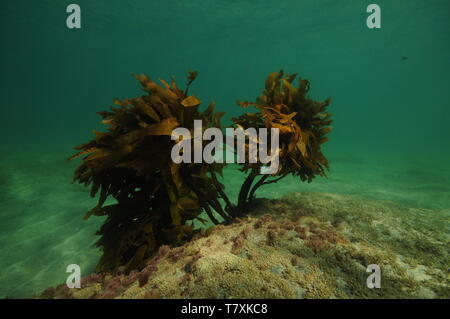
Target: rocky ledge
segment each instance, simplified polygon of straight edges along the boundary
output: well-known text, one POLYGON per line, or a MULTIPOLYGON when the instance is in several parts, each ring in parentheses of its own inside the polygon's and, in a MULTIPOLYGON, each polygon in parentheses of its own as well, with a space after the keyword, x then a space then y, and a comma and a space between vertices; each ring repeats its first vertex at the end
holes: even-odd
POLYGON ((450 241, 448 229, 449 211, 434 211, 406 206, 390 202, 349 196, 319 193, 296 193, 277 200, 258 199, 249 216, 232 224, 214 226, 181 247, 162 246, 157 254, 144 269, 127 274, 92 274, 82 279, 82 288, 68 289, 65 284, 49 288, 34 298, 450 298, 450 286, 448 245, 450 241), (381 271, 381 288, 367 288, 367 265, 377 264, 381 271))

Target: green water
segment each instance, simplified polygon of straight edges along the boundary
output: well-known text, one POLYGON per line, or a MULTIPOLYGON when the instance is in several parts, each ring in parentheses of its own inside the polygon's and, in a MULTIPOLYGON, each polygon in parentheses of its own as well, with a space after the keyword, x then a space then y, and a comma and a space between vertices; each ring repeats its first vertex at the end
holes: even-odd
MULTIPOLYGON (((219 109, 227 112, 226 120, 242 112, 234 101, 254 99, 262 89, 266 75, 281 68, 288 72, 295 72, 311 81, 311 95, 316 99, 332 98, 331 112, 334 116, 334 130, 324 151, 332 164, 328 179, 319 178, 309 185, 290 178, 260 190, 259 197, 278 197, 289 192, 312 191, 351 194, 390 200, 443 212, 450 211, 450 124, 449 88, 450 84, 450 2, 446 0, 401 0, 393 1, 369 0, 305 0, 257 1, 207 0, 165 1, 77 0, 82 12, 82 29, 73 31, 66 27, 66 6, 73 2, 44 0, 5 0, 0 2, 0 244, 0 296, 22 297, 65 281, 67 264, 80 264, 84 275, 92 271, 100 254, 92 245, 96 239, 94 233, 103 220, 93 218, 86 222, 80 217, 96 203, 82 187, 70 183, 75 163, 66 163, 72 147, 90 139, 92 129, 101 129, 96 111, 110 107, 112 98, 134 97, 141 93, 131 73, 145 73, 154 78, 170 78, 173 74, 182 85, 187 69, 199 70, 199 76, 191 90, 205 103, 215 100, 219 109), (382 12, 382 29, 368 29, 366 7, 374 2, 380 5, 382 12)), ((224 181, 233 197, 242 177, 230 167, 224 181)))

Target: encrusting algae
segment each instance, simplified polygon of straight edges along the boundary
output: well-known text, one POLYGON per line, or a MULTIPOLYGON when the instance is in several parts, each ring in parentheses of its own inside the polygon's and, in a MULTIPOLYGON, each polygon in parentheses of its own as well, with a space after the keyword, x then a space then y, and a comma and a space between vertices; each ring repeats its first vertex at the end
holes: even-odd
POLYGON ((227 225, 217 225, 195 236, 190 242, 178 247, 161 246, 157 254, 145 264, 142 270, 134 270, 127 274, 120 272, 113 274, 94 274, 82 278, 82 289, 69 289, 65 284, 51 288, 34 297, 39 298, 449 298, 448 255, 446 248, 449 238, 444 225, 427 222, 424 218, 430 211, 417 209, 388 202, 341 195, 314 193, 295 193, 276 200, 259 199, 254 201, 253 208, 245 217, 227 225), (366 284, 367 274, 366 267, 371 264, 378 264, 382 269, 381 289, 369 289, 366 284))

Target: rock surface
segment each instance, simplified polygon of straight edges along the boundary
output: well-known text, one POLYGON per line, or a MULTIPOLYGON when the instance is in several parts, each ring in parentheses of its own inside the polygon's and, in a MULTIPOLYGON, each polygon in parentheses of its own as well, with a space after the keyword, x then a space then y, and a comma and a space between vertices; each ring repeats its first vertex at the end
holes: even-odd
POLYGON ((409 207, 393 203, 349 196, 319 193, 296 193, 277 200, 258 199, 249 216, 232 224, 214 226, 184 245, 173 248, 164 245, 144 269, 125 275, 92 274, 82 279, 82 289, 69 289, 64 284, 54 288, 49 288, 34 298, 450 298, 449 254, 448 249, 450 240, 448 230, 449 212, 441 212, 409 207), (381 288, 368 289, 366 282, 368 276, 367 265, 376 264, 381 268, 381 288))

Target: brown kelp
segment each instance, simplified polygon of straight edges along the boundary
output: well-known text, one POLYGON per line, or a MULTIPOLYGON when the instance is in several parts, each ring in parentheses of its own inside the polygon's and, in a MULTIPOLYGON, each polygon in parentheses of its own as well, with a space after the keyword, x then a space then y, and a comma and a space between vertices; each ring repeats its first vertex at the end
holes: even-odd
MULTIPOLYGON (((94 131, 95 139, 75 148, 79 151, 69 159, 84 156, 81 165, 76 169, 74 179, 90 188, 91 197, 98 195, 98 204, 85 215, 85 220, 93 215, 107 217, 97 234, 101 236, 97 244, 104 252, 96 268, 100 272, 115 272, 120 269, 126 271, 139 268, 164 245, 177 246, 194 235, 193 219, 205 222, 200 216, 203 210, 213 223, 228 222, 245 213, 260 186, 275 182, 290 174, 298 176, 303 180, 311 181, 315 175, 323 175, 328 163, 319 146, 327 140, 326 135, 330 129, 330 113, 324 112, 330 101, 316 102, 308 98, 309 81, 300 79, 298 89, 292 85, 295 75, 284 75, 282 71, 270 74, 267 79, 265 89, 256 102, 238 102, 242 107, 255 106, 258 112, 245 114, 233 120, 235 126, 243 128, 278 128, 280 133, 279 155, 281 168, 272 175, 260 174, 262 163, 242 163, 241 170, 247 173, 236 204, 229 199, 217 176, 222 174, 223 163, 173 163, 170 152, 177 141, 171 139, 172 130, 179 127, 194 131, 194 120, 202 120, 202 130, 212 127, 220 128, 223 112, 215 112, 214 102, 203 112, 199 111, 200 101, 195 95, 189 95, 189 88, 198 73, 191 70, 188 75, 186 88, 181 90, 173 79, 170 84, 162 79, 160 85, 144 75, 135 75, 146 94, 140 97, 113 101, 118 106, 98 113, 108 128, 106 132, 94 131), (116 203, 105 205, 109 197, 115 199, 116 203)), ((244 148, 250 148, 247 141, 244 148)))
POLYGON ((103 250, 103 255, 97 267, 97 271, 112 271, 124 265, 128 270, 137 268, 163 244, 175 245, 192 235, 193 229, 187 222, 199 217, 202 207, 214 219, 210 206, 220 209, 216 189, 208 186, 212 183, 206 172, 220 173, 221 166, 201 163, 185 164, 174 164, 171 159, 171 150, 175 142, 171 140, 172 129, 180 126, 190 129, 193 125, 193 119, 202 119, 204 125, 220 127, 220 118, 223 113, 215 113, 213 103, 203 112, 199 112, 200 99, 188 93, 189 85, 194 81, 197 72, 189 72, 187 89, 181 91, 173 79, 170 85, 161 79, 162 87, 144 75, 136 76, 147 94, 140 97, 114 101, 119 107, 112 107, 110 111, 99 112, 103 119, 102 123, 108 126, 108 132, 95 132, 95 139, 75 148, 80 151, 69 159, 84 155, 83 161, 75 173, 75 180, 91 188, 91 196, 99 195, 98 205, 84 215, 86 219, 93 215, 106 217, 106 221, 98 232, 101 237, 97 243, 103 250), (116 204, 104 206, 106 199, 111 196, 116 200, 116 204))
MULTIPOLYGON (((310 87, 309 80, 298 78, 299 87, 295 87, 293 83, 297 75, 293 74, 284 75, 283 70, 269 74, 265 82, 265 88, 260 96, 253 102, 245 101, 236 103, 245 108, 253 105, 259 111, 255 113, 246 113, 232 120, 235 124, 245 129, 252 128, 279 128, 279 170, 275 175, 259 174, 262 163, 259 161, 255 163, 244 162, 241 170, 248 173, 247 177, 239 194, 238 205, 242 214, 254 196, 255 192, 260 186, 276 182, 289 174, 299 176, 301 180, 311 182, 316 175, 325 175, 325 171, 328 167, 328 162, 321 150, 321 145, 329 140, 326 136, 331 130, 331 114, 325 111, 332 100, 328 99, 323 102, 314 101, 307 96, 310 87), (258 175, 262 175, 255 184, 254 182, 258 175)), ((247 143, 247 153, 250 144, 247 143)))

